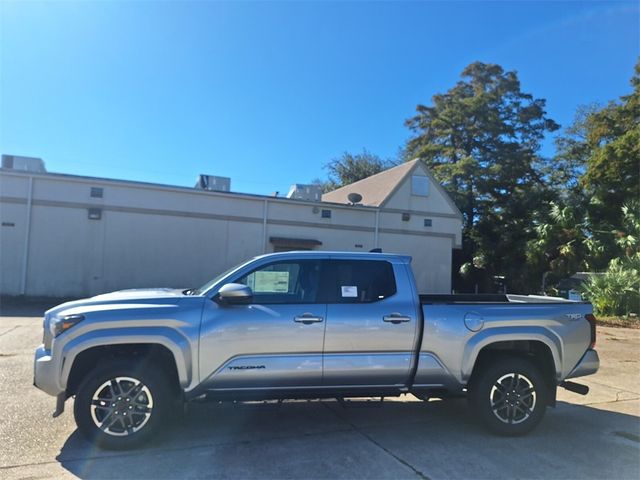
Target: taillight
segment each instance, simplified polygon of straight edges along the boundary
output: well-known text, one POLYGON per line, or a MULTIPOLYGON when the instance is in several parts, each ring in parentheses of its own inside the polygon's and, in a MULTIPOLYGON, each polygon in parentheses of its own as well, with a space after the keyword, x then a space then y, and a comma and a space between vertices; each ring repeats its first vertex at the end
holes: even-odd
POLYGON ((588 314, 584 316, 589 323, 590 327, 591 341, 590 348, 592 349, 595 347, 596 343, 596 317, 592 314, 588 314))

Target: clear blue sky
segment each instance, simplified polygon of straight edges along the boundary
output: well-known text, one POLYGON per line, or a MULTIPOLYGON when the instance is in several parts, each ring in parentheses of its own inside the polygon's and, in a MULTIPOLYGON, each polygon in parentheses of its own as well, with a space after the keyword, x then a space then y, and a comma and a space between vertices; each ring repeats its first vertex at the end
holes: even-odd
MULTIPOLYGON (((577 105, 612 100, 630 91, 628 82, 639 54, 639 2, 474 2, 372 3, 286 2, 282 3, 164 2, 2 2, 0 8, 0 153, 43 157, 50 171, 192 186, 199 172, 232 177, 232 190, 256 193, 285 192, 292 182, 304 183, 325 175, 321 165, 344 152, 367 149, 384 157, 393 157, 411 134, 403 125, 418 103, 429 103, 432 94, 450 89, 467 63, 478 60, 517 70, 524 90, 546 99, 549 115, 564 126, 570 123, 577 105)), ((553 152, 548 140, 545 153, 553 152)))

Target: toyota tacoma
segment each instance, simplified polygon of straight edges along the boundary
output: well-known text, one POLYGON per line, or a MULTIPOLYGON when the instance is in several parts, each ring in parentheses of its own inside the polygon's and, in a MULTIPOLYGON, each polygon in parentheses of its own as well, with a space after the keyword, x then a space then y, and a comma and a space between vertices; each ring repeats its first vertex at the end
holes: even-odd
POLYGON ((45 312, 43 344, 35 351, 35 386, 58 399, 54 415, 62 414, 67 398, 74 396, 74 416, 80 432, 103 448, 128 448, 150 439, 183 411, 183 403, 195 400, 247 400, 297 398, 328 398, 413 395, 421 399, 466 396, 478 419, 494 433, 519 436, 532 430, 541 420, 547 407, 554 405, 558 385, 585 395, 589 388, 567 380, 595 373, 600 365, 595 347, 595 321, 590 304, 543 296, 418 294, 408 256, 381 253, 289 252, 261 255, 237 266, 198 289, 125 290, 62 304, 45 312))

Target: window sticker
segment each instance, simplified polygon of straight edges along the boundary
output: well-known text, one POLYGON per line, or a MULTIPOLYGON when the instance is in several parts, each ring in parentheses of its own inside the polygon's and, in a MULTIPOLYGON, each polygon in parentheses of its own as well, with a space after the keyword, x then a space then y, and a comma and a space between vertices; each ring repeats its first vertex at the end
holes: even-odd
POLYGON ((289 285, 289 272, 285 271, 257 271, 255 274, 255 285, 254 290, 255 292, 270 293, 287 293, 289 285))
POLYGON ((357 297, 358 295, 357 286, 341 286, 342 296, 343 297, 357 297))

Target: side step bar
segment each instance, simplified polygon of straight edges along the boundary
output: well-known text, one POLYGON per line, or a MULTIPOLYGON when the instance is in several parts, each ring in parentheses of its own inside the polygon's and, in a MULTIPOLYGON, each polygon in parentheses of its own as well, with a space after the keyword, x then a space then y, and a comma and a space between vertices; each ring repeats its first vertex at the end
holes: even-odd
POLYGON ((589 391, 589 387, 588 386, 569 381, 563 381, 558 385, 570 391, 582 395, 587 395, 589 391))

